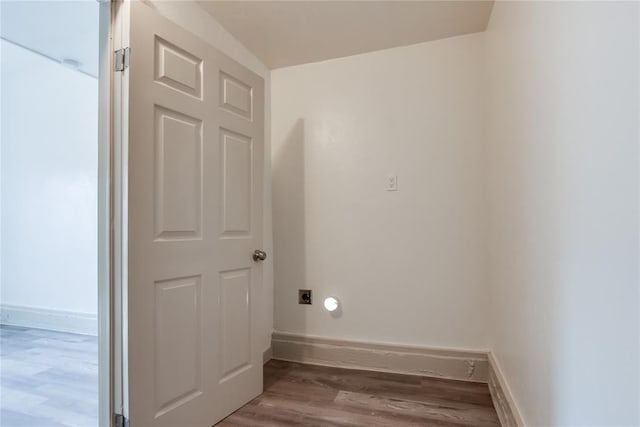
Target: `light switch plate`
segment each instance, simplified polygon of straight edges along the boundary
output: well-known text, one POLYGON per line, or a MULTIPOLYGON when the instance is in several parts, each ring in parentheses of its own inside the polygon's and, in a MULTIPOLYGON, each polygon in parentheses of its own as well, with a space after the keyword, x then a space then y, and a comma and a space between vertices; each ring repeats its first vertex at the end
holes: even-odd
POLYGON ((397 191, 398 189, 398 179, 397 175, 390 174, 387 178, 387 191, 397 191))

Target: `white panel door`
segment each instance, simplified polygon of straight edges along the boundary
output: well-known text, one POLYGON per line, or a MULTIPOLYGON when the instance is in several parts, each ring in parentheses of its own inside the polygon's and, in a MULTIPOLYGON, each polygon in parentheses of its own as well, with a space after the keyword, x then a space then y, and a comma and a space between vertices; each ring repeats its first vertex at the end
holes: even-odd
POLYGON ((251 256, 262 246, 262 197, 264 114, 264 83, 262 79, 182 28, 169 21, 141 2, 132 2, 130 8, 129 120, 128 179, 128 397, 130 425, 134 427, 209 427, 262 392, 262 350, 259 346, 259 321, 257 317, 261 284, 261 264, 251 256))

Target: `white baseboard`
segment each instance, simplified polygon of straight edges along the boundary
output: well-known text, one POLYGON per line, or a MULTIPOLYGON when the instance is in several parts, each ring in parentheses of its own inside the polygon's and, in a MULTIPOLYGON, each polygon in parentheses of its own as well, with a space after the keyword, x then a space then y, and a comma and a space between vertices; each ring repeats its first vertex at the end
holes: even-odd
POLYGON ((4 304, 0 304, 0 324, 7 325, 27 327, 90 335, 97 335, 97 315, 93 314, 63 311, 21 306, 17 306, 4 304))
POLYGON ((501 423, 502 427, 525 427, 524 423, 507 382, 494 355, 489 352, 489 378, 488 383, 494 405, 501 423))
POLYGON ((271 348, 271 346, 269 347, 263 351, 263 364, 265 364, 273 358, 272 346, 271 348))
POLYGON ((370 370, 453 379, 486 383, 488 379, 488 361, 487 352, 407 346, 332 339, 279 332, 274 332, 272 336, 273 359, 328 366, 370 370))

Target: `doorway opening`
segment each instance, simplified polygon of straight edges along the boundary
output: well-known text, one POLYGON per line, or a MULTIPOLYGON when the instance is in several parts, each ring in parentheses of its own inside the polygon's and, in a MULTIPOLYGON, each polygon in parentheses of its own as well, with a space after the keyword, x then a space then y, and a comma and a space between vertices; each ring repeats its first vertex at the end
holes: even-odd
POLYGON ((0 213, 0 345, 1 386, 0 421, 7 426, 98 426, 105 395, 101 390, 109 360, 104 355, 104 311, 98 307, 108 306, 98 285, 106 280, 101 278, 104 237, 101 233, 104 220, 101 185, 99 130, 101 55, 104 27, 101 23, 101 4, 94 0, 75 1, 3 1, 0 6, 1 25, 0 42, 1 61, 0 213))

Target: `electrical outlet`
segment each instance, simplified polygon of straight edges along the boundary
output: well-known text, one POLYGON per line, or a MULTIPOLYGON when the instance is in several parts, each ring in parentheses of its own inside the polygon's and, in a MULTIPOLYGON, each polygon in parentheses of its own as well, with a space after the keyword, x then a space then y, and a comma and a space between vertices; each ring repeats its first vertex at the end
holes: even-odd
POLYGON ((298 295, 298 300, 299 304, 311 305, 312 303, 312 292, 313 291, 309 290, 300 289, 298 295))

